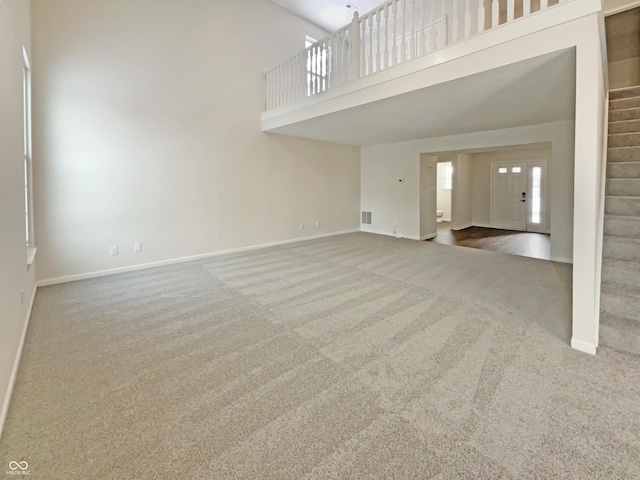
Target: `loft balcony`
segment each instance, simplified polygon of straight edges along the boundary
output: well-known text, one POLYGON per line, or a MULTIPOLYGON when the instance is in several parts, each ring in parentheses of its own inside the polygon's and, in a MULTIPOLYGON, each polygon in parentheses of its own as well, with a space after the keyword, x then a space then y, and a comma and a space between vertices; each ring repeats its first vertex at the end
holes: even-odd
MULTIPOLYGON (((266 110, 262 115, 262 131, 355 145, 364 145, 424 138, 435 133, 426 129, 412 131, 403 124, 396 133, 387 120, 390 110, 384 101, 402 95, 405 109, 397 115, 402 116, 420 105, 429 110, 427 102, 443 93, 430 88, 467 77, 467 81, 454 89, 459 102, 474 106, 482 93, 472 85, 485 86, 490 80, 508 96, 521 99, 523 109, 535 117, 516 119, 515 126, 565 119, 573 116, 573 102, 557 100, 573 97, 573 86, 568 90, 556 89, 555 96, 535 95, 538 86, 545 92, 544 80, 532 90, 531 81, 542 71, 555 83, 552 77, 561 75, 566 66, 556 58, 576 45, 570 41, 553 44, 545 40, 545 31, 564 27, 574 21, 601 12, 601 0, 389 0, 365 15, 355 14, 352 22, 278 65, 266 70, 266 110), (360 135, 352 129, 336 128, 352 125, 355 120, 368 133, 360 135), (530 38, 526 48, 518 47, 514 41, 530 38), (512 50, 500 52, 498 46, 513 43, 512 50)), ((496 123, 485 129, 502 128, 509 126, 496 123)), ((463 133, 452 130, 435 134, 463 133)), ((500 109, 499 100, 490 107, 500 109)))

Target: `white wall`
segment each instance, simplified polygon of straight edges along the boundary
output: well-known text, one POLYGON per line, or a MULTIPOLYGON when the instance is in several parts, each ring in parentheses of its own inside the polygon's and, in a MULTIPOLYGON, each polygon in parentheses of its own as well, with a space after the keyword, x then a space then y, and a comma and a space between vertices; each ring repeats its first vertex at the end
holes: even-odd
POLYGON ((65 277, 359 228, 359 149, 260 133, 260 119, 265 97, 264 69, 303 49, 306 34, 320 38, 324 32, 267 0, 191 1, 118 0, 107 2, 88 2, 84 0, 33 0, 36 179, 36 224, 40 237, 39 280, 65 277), (119 256, 108 256, 112 244, 121 247, 119 256), (133 253, 133 244, 142 242, 142 253, 133 253))
POLYGON ((452 211, 452 221, 451 228, 454 230, 460 230, 468 227, 472 225, 472 175, 471 154, 458 154, 453 163, 453 170, 452 211))
MULTIPOLYGON (((537 148, 535 149, 526 149, 506 150, 476 153, 472 155, 472 183, 473 225, 487 227, 491 226, 491 162, 519 161, 540 160, 547 160, 548 173, 547 177, 553 177, 553 168, 551 148, 537 148)), ((544 218, 549 218, 549 214, 553 207, 547 201, 547 214, 544 218)), ((554 189, 564 189, 566 186, 555 183, 554 189)))
POLYGON ((443 215, 442 220, 449 222, 451 221, 451 189, 444 190, 444 174, 445 166, 453 163, 450 162, 441 162, 439 161, 437 165, 437 210, 443 210, 443 215))
POLYGON ((394 234, 394 225, 398 235, 413 239, 419 239, 420 235, 420 155, 421 151, 406 143, 381 145, 372 147, 363 147, 361 154, 361 210, 372 212, 372 225, 361 225, 362 231, 390 235, 394 234), (399 183, 400 178, 405 181, 399 183))
POLYGON ((8 407, 15 371, 32 299, 35 292, 35 265, 27 268, 25 237, 23 153, 23 110, 22 105, 23 45, 30 55, 30 3, 24 0, 1 0, 0 6, 0 206, 0 333, 0 436, 8 407))
POLYGON ((436 218, 436 210, 437 200, 439 193, 438 189, 440 181, 438 175, 439 164, 437 164, 438 158, 437 156, 423 154, 420 158, 420 239, 423 240, 435 237, 437 233, 436 218))

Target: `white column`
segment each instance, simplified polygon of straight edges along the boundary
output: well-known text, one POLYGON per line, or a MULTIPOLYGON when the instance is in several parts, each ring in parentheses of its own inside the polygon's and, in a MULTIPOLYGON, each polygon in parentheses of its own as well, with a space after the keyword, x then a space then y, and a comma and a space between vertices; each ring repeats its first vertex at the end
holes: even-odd
MULTIPOLYGON (((576 97, 575 130, 574 195, 573 266, 573 322, 571 347, 589 353, 595 353, 598 341, 599 313, 597 308, 599 304, 600 286, 597 281, 601 257, 597 256, 598 249, 599 217, 600 207, 598 200, 601 184, 601 180, 598 174, 599 165, 603 160, 602 143, 604 135, 604 104, 606 97, 604 89, 604 75, 599 38, 596 34, 580 42, 576 49, 576 97)), ((598 21, 595 17, 591 17, 595 30, 598 21)))

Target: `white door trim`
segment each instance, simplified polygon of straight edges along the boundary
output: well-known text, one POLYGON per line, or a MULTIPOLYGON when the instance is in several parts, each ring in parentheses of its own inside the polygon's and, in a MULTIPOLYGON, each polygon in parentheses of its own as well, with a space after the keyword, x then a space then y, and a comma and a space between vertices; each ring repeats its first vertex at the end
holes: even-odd
POLYGON ((550 216, 550 207, 548 187, 548 167, 546 159, 531 159, 529 160, 495 161, 491 162, 490 167, 490 224, 491 228, 497 228, 506 229, 503 227, 497 226, 494 217, 494 169, 502 165, 506 166, 516 164, 526 165, 527 174, 526 189, 526 228, 522 231, 550 234, 550 226, 549 222, 550 216), (531 169, 535 166, 542 165, 543 169, 542 201, 543 207, 543 225, 539 228, 530 228, 531 212, 531 203, 530 199, 531 181, 531 169))

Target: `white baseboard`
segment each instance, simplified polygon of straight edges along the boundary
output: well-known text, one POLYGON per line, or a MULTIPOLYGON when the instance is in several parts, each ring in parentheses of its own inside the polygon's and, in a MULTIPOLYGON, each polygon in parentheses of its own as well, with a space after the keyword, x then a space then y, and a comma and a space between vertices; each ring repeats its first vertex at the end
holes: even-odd
POLYGON ((434 234, 431 234, 423 236, 420 237, 420 241, 429 240, 427 239, 435 238, 437 235, 437 233, 432 233, 434 234))
POLYGON ((596 355, 596 346, 592 344, 571 338, 571 347, 576 350, 593 355, 596 355))
POLYGON ((113 269, 66 276, 42 280, 37 282, 37 286, 42 287, 99 277, 142 270, 151 268, 176 264, 218 256, 255 250, 272 247, 308 241, 359 232, 360 228, 338 232, 275 242, 208 253, 159 261, 113 269))
POLYGON ((35 298, 38 286, 36 285, 33 291, 26 317, 24 321, 24 325, 17 352, 15 357, 7 391, 0 412, 0 438, 2 438, 2 434, 5 422, 8 412, 18 372, 26 337, 27 332, 30 321, 35 298))
POLYGON ((552 261, 556 262, 569 264, 573 264, 573 259, 552 256, 550 259, 552 261))

